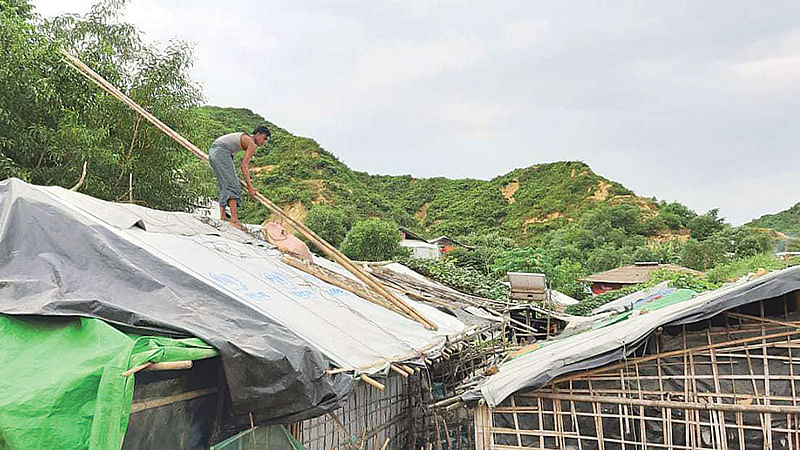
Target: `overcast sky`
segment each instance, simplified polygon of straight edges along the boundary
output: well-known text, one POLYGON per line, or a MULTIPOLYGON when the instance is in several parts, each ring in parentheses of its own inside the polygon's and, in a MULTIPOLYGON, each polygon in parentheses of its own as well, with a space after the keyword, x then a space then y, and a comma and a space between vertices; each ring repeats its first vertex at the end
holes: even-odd
MULTIPOLYGON (((620 182, 640 195, 679 201, 702 213, 715 206, 734 225, 787 208, 800 200, 800 152, 796 149, 800 132, 800 1, 595 2, 376 1, 266 1, 132 0, 126 8, 125 19, 143 31, 147 40, 181 39, 195 44, 194 78, 202 84, 208 104, 249 108, 295 134, 312 137, 354 169, 375 174, 491 178, 519 167, 560 160, 582 160, 600 175, 620 182)), ((33 0, 40 14, 47 16, 64 12, 86 12, 92 0, 33 0)))

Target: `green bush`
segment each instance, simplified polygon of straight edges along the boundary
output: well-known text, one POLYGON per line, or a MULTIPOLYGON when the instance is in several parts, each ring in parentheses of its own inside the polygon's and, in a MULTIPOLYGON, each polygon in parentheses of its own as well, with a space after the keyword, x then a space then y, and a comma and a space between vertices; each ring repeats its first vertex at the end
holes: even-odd
POLYGON ((398 253, 401 236, 398 230, 398 226, 393 222, 377 219, 371 219, 356 223, 347 234, 341 246, 341 251, 351 259, 365 261, 381 261, 391 259, 398 253))
POLYGON ((706 270, 716 265, 724 263, 728 261, 728 254, 729 240, 720 236, 716 236, 701 241, 693 238, 687 241, 684 246, 681 258, 684 266, 701 271, 706 270))
POLYGON ((505 251, 496 257, 490 268, 491 272, 495 277, 502 278, 509 272, 519 272, 540 273, 544 271, 544 257, 541 252, 536 249, 528 247, 521 247, 505 251))
POLYGON ((787 267, 787 262, 781 260, 769 253, 762 253, 728 263, 718 265, 707 272, 708 281, 719 283, 734 281, 742 276, 751 272, 755 272, 760 268, 770 271, 780 269, 787 267))
POLYGON ((462 292, 486 298, 498 300, 508 300, 509 290, 506 285, 491 277, 469 268, 458 267, 451 260, 436 260, 402 257, 395 260, 432 279, 462 292))
POLYGON ((352 226, 352 222, 345 212, 339 209, 325 205, 317 205, 310 210, 305 221, 305 225, 307 226, 326 241, 337 247, 341 244, 350 228, 352 226))

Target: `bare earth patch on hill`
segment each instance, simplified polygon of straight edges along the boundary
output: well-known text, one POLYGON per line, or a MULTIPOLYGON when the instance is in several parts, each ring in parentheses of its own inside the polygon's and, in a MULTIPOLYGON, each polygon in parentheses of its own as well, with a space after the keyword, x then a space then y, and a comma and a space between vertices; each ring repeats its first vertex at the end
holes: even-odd
POLYGON ((597 189, 594 191, 593 195, 589 198, 596 201, 602 201, 607 199, 609 194, 609 190, 612 186, 611 183, 606 182, 602 181, 599 181, 597 189))
POLYGON ((515 203, 514 195, 518 190, 520 185, 518 180, 514 179, 508 184, 501 188, 501 192, 503 196, 507 199, 509 205, 515 203))
POLYGON ((310 179, 308 180, 304 180, 304 183, 308 185, 310 191, 313 193, 312 204, 316 205, 321 204, 328 204, 331 202, 324 196, 325 188, 325 180, 319 179, 310 179))
POLYGON ((529 218, 524 221, 523 226, 526 226, 531 224, 540 223, 544 223, 559 218, 566 217, 566 214, 561 212, 554 212, 542 217, 533 217, 529 218))
MULTIPOLYGON (((300 222, 304 223, 308 213, 308 210, 302 202, 298 201, 282 207, 284 212, 292 218, 300 222)), ((282 225, 284 228, 294 230, 292 226, 278 215, 271 213, 268 219, 263 222, 262 226, 268 222, 273 222, 282 225)))
POLYGON ((647 239, 647 245, 660 244, 675 240, 682 244, 689 240, 691 236, 691 232, 687 229, 688 230, 672 231, 662 232, 655 236, 652 236, 647 239))
POLYGON ((414 213, 414 217, 418 220, 420 224, 424 224, 427 217, 427 213, 428 209, 430 206, 430 202, 426 202, 420 209, 420 210, 414 213))

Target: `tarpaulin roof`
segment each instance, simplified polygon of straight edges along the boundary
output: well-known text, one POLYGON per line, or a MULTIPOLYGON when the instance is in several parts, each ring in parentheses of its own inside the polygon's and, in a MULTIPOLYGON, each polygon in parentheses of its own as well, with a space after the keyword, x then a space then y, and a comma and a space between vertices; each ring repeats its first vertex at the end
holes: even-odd
POLYGON ((315 416, 337 405, 351 391, 353 378, 347 374, 326 375, 324 371, 333 366, 372 372, 385 369, 389 362, 434 355, 448 337, 464 331, 465 325, 454 317, 428 305, 405 299, 414 308, 438 325, 438 331, 430 331, 413 321, 282 263, 280 252, 234 229, 222 232, 187 213, 161 212, 137 206, 106 202, 58 187, 40 187, 12 179, 0 183, 0 313, 94 317, 141 331, 196 336, 215 346, 220 352, 234 412, 239 413, 238 423, 249 423, 249 411, 258 422, 315 416))
POLYGON ((746 304, 779 296, 800 289, 800 265, 767 274, 753 280, 736 283, 686 299, 685 293, 679 290, 675 293, 678 302, 665 302, 663 307, 625 320, 612 320, 609 325, 551 341, 524 355, 500 365, 497 373, 487 378, 476 391, 469 392, 462 396, 466 401, 482 397, 490 407, 495 407, 510 395, 522 389, 533 389, 541 387, 558 376, 601 366, 619 360, 635 351, 649 334, 660 326, 687 324, 707 319, 721 312, 746 304))

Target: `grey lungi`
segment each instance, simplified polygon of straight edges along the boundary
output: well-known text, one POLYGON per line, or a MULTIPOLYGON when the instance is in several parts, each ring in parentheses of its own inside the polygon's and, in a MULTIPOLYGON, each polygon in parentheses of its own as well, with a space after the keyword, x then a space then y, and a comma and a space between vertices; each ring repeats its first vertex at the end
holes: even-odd
POLYGON ((241 186, 235 171, 233 155, 229 150, 225 148, 212 146, 209 152, 209 162, 216 177, 219 193, 219 202, 220 206, 227 206, 229 199, 235 199, 238 207, 241 201, 241 186))

